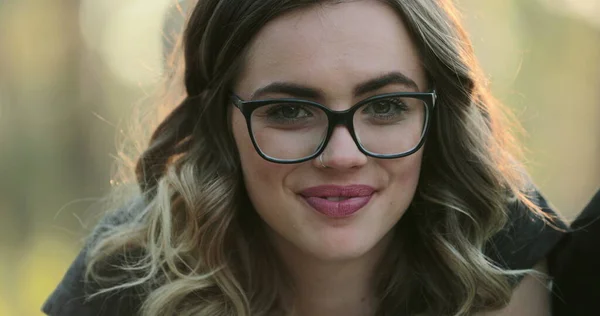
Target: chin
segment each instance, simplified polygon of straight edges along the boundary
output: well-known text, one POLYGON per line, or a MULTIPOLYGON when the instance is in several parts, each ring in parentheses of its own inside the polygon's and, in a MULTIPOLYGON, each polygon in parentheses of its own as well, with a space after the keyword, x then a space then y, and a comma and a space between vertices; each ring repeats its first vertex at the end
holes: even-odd
POLYGON ((320 260, 333 262, 338 261, 344 261, 355 260, 365 256, 369 255, 378 248, 382 240, 374 237, 376 236, 365 236, 362 234, 340 234, 338 231, 337 234, 326 234, 326 236, 321 236, 318 243, 307 247, 310 254, 320 260))

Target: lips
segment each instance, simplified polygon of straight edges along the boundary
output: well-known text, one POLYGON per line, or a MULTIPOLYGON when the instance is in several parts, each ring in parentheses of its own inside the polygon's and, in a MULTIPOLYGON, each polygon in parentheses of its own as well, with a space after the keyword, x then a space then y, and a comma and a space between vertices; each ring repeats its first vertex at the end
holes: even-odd
POLYGON ((372 187, 365 185, 337 186, 335 185, 325 185, 310 188, 303 190, 300 194, 310 206, 320 213, 333 218, 347 217, 357 212, 369 202, 375 191, 372 187))

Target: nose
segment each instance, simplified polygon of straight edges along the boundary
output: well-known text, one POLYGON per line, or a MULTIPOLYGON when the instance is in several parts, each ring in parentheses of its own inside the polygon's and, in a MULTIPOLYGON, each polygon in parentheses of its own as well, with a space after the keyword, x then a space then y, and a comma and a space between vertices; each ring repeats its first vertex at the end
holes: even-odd
POLYGON ((360 151, 347 128, 343 126, 336 126, 322 154, 322 161, 317 161, 320 159, 314 159, 316 166, 322 168, 321 162, 329 168, 341 170, 361 167, 367 163, 367 156, 360 151))

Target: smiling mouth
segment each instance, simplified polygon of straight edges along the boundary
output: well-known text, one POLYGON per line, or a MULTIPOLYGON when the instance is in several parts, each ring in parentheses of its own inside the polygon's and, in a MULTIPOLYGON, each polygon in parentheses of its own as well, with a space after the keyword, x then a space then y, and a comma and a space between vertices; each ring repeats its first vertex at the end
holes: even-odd
POLYGON ((300 196, 315 210, 319 213, 331 218, 340 218, 350 216, 362 209, 366 205, 368 204, 375 192, 375 188, 365 185, 338 186, 334 185, 325 185, 323 186, 311 187, 301 192, 300 196))

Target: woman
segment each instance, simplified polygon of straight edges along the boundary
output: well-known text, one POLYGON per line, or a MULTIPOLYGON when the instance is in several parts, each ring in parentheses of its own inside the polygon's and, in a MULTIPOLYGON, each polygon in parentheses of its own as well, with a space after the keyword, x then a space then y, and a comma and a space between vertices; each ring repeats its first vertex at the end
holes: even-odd
POLYGON ((531 187, 523 169, 509 149, 515 146, 503 120, 501 106, 491 97, 455 9, 449 1, 200 0, 192 11, 184 35, 186 99, 156 128, 149 146, 138 162, 137 173, 141 192, 139 200, 104 221, 43 310, 50 315, 324 315, 548 315, 549 291, 544 280, 545 257, 561 235, 546 203, 531 187))

